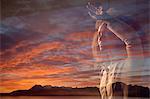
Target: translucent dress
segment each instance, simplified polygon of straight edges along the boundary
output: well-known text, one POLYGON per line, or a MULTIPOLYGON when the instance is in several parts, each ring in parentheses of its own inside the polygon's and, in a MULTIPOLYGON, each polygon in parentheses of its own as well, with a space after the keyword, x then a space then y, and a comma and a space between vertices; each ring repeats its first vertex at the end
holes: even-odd
POLYGON ((141 41, 140 36, 134 27, 128 23, 128 21, 126 18, 118 19, 118 18, 113 20, 109 20, 109 23, 105 23, 99 27, 98 31, 99 35, 97 39, 98 44, 99 48, 99 53, 98 65, 96 66, 100 67, 100 87, 99 87, 102 98, 103 99, 113 99, 114 92, 113 91, 113 83, 120 82, 124 82, 122 83, 123 93, 123 97, 126 98, 127 98, 128 90, 126 85, 123 84, 129 84, 131 76, 133 76, 132 72, 135 67, 139 68, 142 66, 143 62, 143 50, 141 41))

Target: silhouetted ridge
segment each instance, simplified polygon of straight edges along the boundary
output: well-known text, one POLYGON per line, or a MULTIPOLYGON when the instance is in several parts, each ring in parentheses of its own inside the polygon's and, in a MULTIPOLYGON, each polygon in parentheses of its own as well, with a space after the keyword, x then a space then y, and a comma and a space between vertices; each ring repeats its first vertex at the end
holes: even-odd
MULTIPOLYGON (((44 86, 38 85, 36 85, 34 86, 28 90, 20 90, 14 91, 10 93, 1 93, 0 95, 7 96, 97 96, 101 95, 99 93, 99 89, 96 87, 92 87, 78 88, 64 87, 60 87, 48 85, 44 86)), ((129 97, 150 97, 149 94, 150 92, 148 87, 145 87, 134 85, 135 86, 131 85, 127 85, 121 82, 115 82, 117 83, 113 83, 112 88, 113 86, 113 92, 114 94, 112 95, 117 96, 122 96, 123 94, 123 87, 128 87, 129 97)))
POLYGON ((34 86, 30 89, 28 90, 42 90, 43 88, 44 87, 40 85, 36 85, 34 86))

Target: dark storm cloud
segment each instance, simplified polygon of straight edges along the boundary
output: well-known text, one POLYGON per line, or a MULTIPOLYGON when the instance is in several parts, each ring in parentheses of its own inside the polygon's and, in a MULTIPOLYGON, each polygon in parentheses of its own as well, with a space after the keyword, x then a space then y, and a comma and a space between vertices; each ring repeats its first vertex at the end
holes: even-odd
POLYGON ((19 42, 24 41, 31 39, 33 40, 35 38, 39 36, 41 36, 40 33, 33 32, 29 30, 23 29, 18 29, 11 26, 6 26, 8 25, 1 24, 0 31, 1 45, 2 43, 1 47, 1 51, 6 51, 4 50, 10 49, 17 45, 19 42))

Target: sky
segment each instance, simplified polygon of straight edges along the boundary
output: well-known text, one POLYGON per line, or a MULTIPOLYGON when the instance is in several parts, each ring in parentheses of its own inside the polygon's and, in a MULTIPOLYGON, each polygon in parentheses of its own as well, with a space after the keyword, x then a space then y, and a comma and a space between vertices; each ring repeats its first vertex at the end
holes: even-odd
MULTIPOLYGON (((0 92, 10 92, 14 90, 23 89, 28 89, 35 85, 49 85, 56 86, 77 87, 98 86, 100 78, 98 69, 96 70, 92 67, 95 61, 93 58, 91 45, 95 30, 95 21, 91 19, 87 12, 86 7, 81 5, 79 6, 73 6, 65 8, 62 4, 61 7, 53 10, 49 10, 35 11, 25 14, 19 14, 22 12, 28 10, 30 11, 33 10, 31 6, 26 6, 17 10, 13 16, 9 16, 1 20, 0 33, 2 43, 1 44, 1 49, 0 56, 1 54, 0 71, 0 92)), ((137 75, 131 76, 135 79, 131 82, 134 83, 139 84, 143 86, 149 86, 148 84, 150 76, 149 71, 149 52, 150 48, 146 47, 146 65, 139 69, 139 68, 132 71, 137 75)), ((46 6, 41 5, 38 10, 41 9, 46 6)))

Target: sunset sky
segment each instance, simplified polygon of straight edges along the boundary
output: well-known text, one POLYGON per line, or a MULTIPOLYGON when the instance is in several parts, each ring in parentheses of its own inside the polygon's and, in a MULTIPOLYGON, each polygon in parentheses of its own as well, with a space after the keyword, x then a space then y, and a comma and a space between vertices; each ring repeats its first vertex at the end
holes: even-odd
MULTIPOLYGON (((73 5, 69 7, 61 7, 55 10, 46 10, 34 11, 27 14, 19 14, 27 10, 33 10, 31 5, 26 7, 18 9, 14 9, 17 11, 12 16, 8 16, 2 19, 1 18, 0 34, 2 41, 1 51, 0 53, 1 57, 0 68, 0 92, 10 92, 14 90, 23 89, 28 89, 37 84, 44 85, 61 86, 72 87, 76 87, 97 86, 99 82, 99 78, 98 75, 99 71, 93 69, 94 58, 93 60, 91 45, 94 33, 95 25, 95 21, 88 16, 87 9, 82 5, 75 6, 73 5)), ((146 86, 150 86, 148 84, 150 76, 149 71, 150 71, 149 64, 150 64, 148 60, 150 60, 149 55, 149 48, 147 48, 146 61, 148 65, 142 67, 142 69, 138 69, 138 68, 133 71, 136 75, 133 76, 134 80, 131 82, 146 86), (140 73, 143 75, 139 76, 139 74, 140 73), (142 76, 142 81, 140 80, 142 76)), ((46 6, 51 6, 52 4, 50 3, 46 6)), ((45 6, 40 6, 41 7, 47 7, 45 6)))

